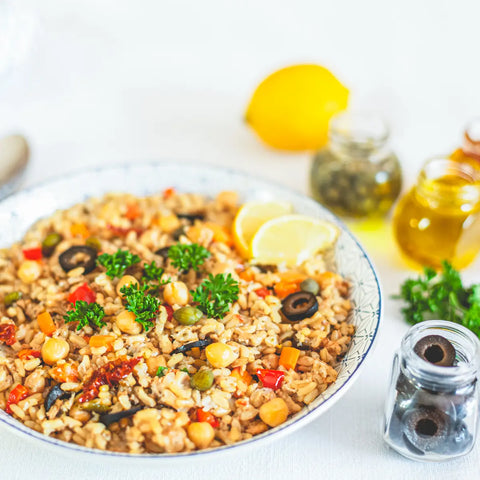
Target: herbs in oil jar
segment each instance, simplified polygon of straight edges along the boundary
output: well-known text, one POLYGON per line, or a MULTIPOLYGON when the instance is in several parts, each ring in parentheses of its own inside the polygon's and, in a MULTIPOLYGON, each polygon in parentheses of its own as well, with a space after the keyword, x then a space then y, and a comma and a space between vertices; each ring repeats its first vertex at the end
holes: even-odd
POLYGON ((355 113, 341 113, 331 120, 329 130, 329 141, 326 147, 315 155, 310 172, 310 183, 312 195, 315 199, 339 215, 349 217, 372 217, 385 215, 390 209, 401 190, 402 180, 401 168, 397 157, 388 147, 389 132, 385 123, 375 115, 355 113))

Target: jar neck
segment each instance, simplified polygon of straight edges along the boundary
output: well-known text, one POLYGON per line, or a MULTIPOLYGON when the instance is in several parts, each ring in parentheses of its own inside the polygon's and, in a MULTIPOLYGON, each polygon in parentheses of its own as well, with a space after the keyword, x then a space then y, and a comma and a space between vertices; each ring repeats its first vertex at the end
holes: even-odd
POLYGON ((367 159, 370 161, 375 161, 376 157, 380 158, 379 152, 383 152, 386 148, 389 135, 388 127, 384 121, 378 116, 374 114, 359 112, 343 112, 331 118, 328 135, 330 150, 340 156, 348 158, 367 159))
POLYGON ((435 158, 428 161, 424 166, 417 179, 416 192, 417 196, 431 208, 450 208, 455 211, 460 208, 466 213, 477 208, 480 204, 480 172, 467 163, 458 162, 448 158, 435 158))
POLYGON ((401 368, 404 370, 404 374, 426 389, 434 391, 449 391, 470 385, 476 381, 480 360, 480 343, 478 339, 471 331, 460 325, 440 320, 430 320, 418 324, 411 328, 402 340, 400 352, 401 358, 401 368), (450 367, 440 366, 430 363, 423 359, 414 352, 414 347, 419 340, 428 335, 439 335, 447 339, 454 346, 456 353, 455 365, 450 367))

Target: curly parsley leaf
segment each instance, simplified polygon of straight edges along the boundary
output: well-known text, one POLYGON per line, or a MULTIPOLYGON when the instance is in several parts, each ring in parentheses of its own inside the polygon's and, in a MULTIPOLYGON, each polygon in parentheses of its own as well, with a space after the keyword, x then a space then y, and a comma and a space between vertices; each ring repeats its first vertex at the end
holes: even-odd
POLYGON ((400 295, 394 297, 405 301, 407 305, 401 310, 407 323, 415 324, 430 319, 442 319, 461 324, 471 330, 480 338, 480 284, 474 285, 469 288, 464 287, 459 272, 445 260, 442 264, 443 268, 440 273, 430 268, 424 268, 424 275, 414 279, 407 279, 401 286, 400 295))
POLYGON ((159 286, 166 285, 164 284, 170 283, 170 278, 163 279, 164 269, 156 265, 156 261, 153 261, 149 264, 144 263, 144 275, 142 278, 142 282, 149 285, 149 293, 158 292, 159 286), (158 282, 157 284, 150 282, 158 282))
POLYGON ((122 277, 126 270, 131 266, 136 264, 140 262, 140 256, 133 254, 127 250, 122 250, 120 249, 113 255, 105 253, 101 255, 96 259, 98 263, 106 268, 106 274, 112 279, 116 277, 118 278, 122 277))
POLYGON ((228 275, 224 274, 218 274, 214 276, 211 274, 199 285, 195 291, 192 291, 192 297, 194 302, 198 302, 198 307, 203 313, 212 318, 222 318, 229 310, 231 303, 238 301, 239 287, 238 282, 234 280, 230 273, 228 275))
POLYGON ((175 267, 183 271, 187 271, 191 269, 198 271, 200 265, 202 265, 206 259, 210 257, 210 253, 206 248, 195 243, 189 244, 182 244, 178 243, 170 247, 168 251, 168 256, 175 267))
POLYGON ((125 286, 120 289, 120 291, 124 296, 127 303, 126 308, 129 311, 135 314, 135 320, 143 326, 146 331, 153 327, 153 323, 152 319, 156 316, 160 303, 159 299, 147 293, 150 287, 149 285, 144 285, 140 287, 136 284, 125 286))
POLYGON ((64 317, 63 317, 66 323, 75 322, 79 322, 76 331, 80 330, 84 327, 90 325, 100 328, 107 324, 101 320, 106 316, 103 307, 96 303, 88 303, 82 300, 76 300, 74 309, 68 311, 64 317))

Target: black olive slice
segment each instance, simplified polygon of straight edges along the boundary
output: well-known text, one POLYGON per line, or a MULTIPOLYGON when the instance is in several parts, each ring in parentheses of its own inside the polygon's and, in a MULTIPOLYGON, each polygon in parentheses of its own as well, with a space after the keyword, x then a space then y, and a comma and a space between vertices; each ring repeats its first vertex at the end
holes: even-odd
POLYGON ((184 353, 189 351, 194 348, 198 348, 202 349, 214 342, 210 339, 204 339, 206 340, 201 340, 188 343, 181 346, 173 350, 169 355, 173 355, 179 353, 184 353))
POLYGON ((283 300, 282 305, 281 312, 286 318, 288 320, 292 322, 296 322, 312 316, 318 309, 318 302, 315 296, 311 292, 296 292, 289 295, 283 300))
POLYGON ((99 418, 99 422, 103 424, 108 427, 113 423, 117 422, 124 418, 126 418, 133 415, 144 408, 146 408, 142 405, 138 405, 130 409, 114 413, 103 414, 99 418))
POLYGON ((169 246, 165 246, 167 247, 163 247, 155 251, 155 254, 160 256, 164 258, 164 259, 168 258, 169 246))
POLYGON ((404 426, 404 433, 406 437, 413 446, 423 452, 434 450, 447 440, 450 429, 450 424, 449 417, 442 411, 435 407, 421 406, 407 410, 402 419, 404 426))
POLYGON ((455 347, 445 338, 439 335, 427 335, 419 340, 414 347, 414 352, 423 359, 428 362, 440 366, 454 366, 456 355, 455 347))
POLYGON ((198 212, 196 213, 178 213, 176 214, 178 218, 181 218, 186 220, 192 223, 196 220, 204 220, 206 216, 202 213, 198 212))
POLYGON ((75 268, 80 267, 84 267, 84 274, 88 274, 95 269, 96 265, 97 252, 94 248, 86 246, 73 246, 62 253, 59 257, 59 262, 63 270, 67 272, 75 268))
POLYGON ((48 412, 52 406, 53 406, 57 399, 62 399, 66 398, 70 396, 70 393, 65 391, 61 389, 60 384, 59 386, 58 384, 53 387, 50 390, 45 399, 44 403, 45 411, 48 412))

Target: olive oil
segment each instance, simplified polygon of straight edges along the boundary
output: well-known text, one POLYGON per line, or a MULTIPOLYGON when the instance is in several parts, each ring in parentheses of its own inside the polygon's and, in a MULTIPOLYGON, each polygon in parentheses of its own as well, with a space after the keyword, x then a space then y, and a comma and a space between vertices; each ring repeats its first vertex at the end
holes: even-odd
POLYGON ((449 260, 457 270, 463 268, 473 261, 480 249, 480 171, 465 163, 456 162, 451 159, 433 159, 427 163, 419 176, 418 183, 399 202, 396 208, 393 221, 394 235, 402 253, 419 265, 440 268, 442 260, 449 260))

